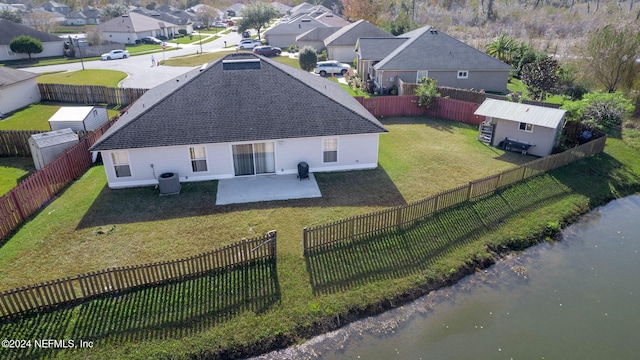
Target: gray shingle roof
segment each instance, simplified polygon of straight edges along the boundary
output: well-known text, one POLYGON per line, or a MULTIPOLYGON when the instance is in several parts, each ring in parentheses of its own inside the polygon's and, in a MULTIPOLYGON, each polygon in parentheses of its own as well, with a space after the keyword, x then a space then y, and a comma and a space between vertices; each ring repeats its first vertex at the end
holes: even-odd
POLYGON ((35 74, 27 71, 17 70, 3 66, 0 69, 0 88, 11 85, 37 77, 40 74, 35 74))
POLYGON ((453 69, 482 70, 500 70, 511 71, 512 67, 458 40, 447 35, 432 27, 427 26, 402 35, 409 39, 397 48, 388 56, 373 67, 379 70, 448 70, 453 69))
POLYGON ((18 24, 14 22, 4 19, 0 19, 0 45, 9 45, 12 39, 18 36, 22 35, 26 35, 37 39, 43 42, 57 42, 55 41, 63 42, 64 40, 56 36, 43 32, 34 29, 24 25, 18 24))
POLYGON ((296 41, 321 41, 330 35, 342 28, 338 27, 318 27, 301 34, 296 37, 296 41))
POLYGON ((380 38, 387 37, 393 37, 393 35, 382 29, 372 24, 365 20, 359 20, 341 29, 325 39, 325 46, 354 46, 359 38, 364 37, 376 37, 380 38))
POLYGON ((392 37, 390 38, 360 38, 356 44, 356 50, 360 55, 360 59, 365 60, 371 60, 378 61, 383 59, 391 53, 408 39, 405 37, 392 37))
POLYGON ((92 151, 197 144, 263 140, 387 132, 384 126, 352 97, 345 92, 337 83, 256 55, 243 53, 230 55, 210 64, 204 70, 196 69, 146 92, 91 149, 92 151), (240 71, 226 68, 245 68, 240 71), (252 66, 244 66, 253 60, 252 66), (260 69, 250 69, 257 65, 260 69))
POLYGON ((118 17, 96 26, 98 30, 105 32, 133 33, 160 29, 164 27, 176 27, 179 25, 167 21, 163 21, 160 19, 156 19, 140 14, 133 12, 118 17))

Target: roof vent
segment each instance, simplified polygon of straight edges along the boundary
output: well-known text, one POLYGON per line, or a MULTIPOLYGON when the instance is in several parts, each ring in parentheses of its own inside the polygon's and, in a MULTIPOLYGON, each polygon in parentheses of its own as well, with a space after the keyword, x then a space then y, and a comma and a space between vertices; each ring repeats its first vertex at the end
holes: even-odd
POLYGON ((260 69, 260 59, 243 59, 239 60, 223 60, 222 65, 223 63, 223 70, 241 70, 260 69))

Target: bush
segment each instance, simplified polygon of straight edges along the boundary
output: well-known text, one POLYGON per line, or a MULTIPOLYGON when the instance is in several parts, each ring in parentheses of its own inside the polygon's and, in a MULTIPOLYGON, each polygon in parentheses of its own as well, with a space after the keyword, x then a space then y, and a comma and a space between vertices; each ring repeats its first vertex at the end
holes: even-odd
POLYGON ((179 29, 178 32, 180 34, 183 36, 186 36, 187 34, 187 30, 185 29, 179 29))
POLYGON ((318 59, 316 51, 313 47, 306 46, 300 51, 299 60, 299 64, 301 69, 307 71, 312 71, 316 66, 318 59))
POLYGON ((432 106, 435 102, 437 98, 441 96, 437 88, 437 82, 430 78, 425 77, 425 78, 420 79, 418 87, 416 89, 416 94, 419 98, 418 105, 428 108, 432 106))

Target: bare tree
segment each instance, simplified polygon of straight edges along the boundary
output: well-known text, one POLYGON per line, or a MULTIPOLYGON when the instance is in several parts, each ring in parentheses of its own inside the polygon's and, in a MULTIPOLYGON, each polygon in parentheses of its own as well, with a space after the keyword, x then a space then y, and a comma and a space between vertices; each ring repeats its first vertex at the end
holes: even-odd
POLYGON ((23 16, 23 22, 33 27, 37 30, 50 33, 56 26, 55 15, 50 12, 39 10, 27 12, 23 16))
POLYGON ((203 27, 209 28, 214 22, 217 16, 217 14, 214 9, 208 6, 202 6, 197 9, 196 14, 197 20, 201 23, 203 27))

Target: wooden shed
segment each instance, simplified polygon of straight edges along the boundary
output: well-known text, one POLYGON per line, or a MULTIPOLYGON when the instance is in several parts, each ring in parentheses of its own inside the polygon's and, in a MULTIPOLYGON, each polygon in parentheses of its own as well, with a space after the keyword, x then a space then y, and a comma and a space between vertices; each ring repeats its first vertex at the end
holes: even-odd
POLYGON ((486 120, 480 125, 478 139, 493 146, 500 147, 506 150, 515 151, 542 157, 551 154, 554 147, 558 145, 563 128, 566 111, 558 109, 491 99, 486 99, 474 113, 476 115, 485 116, 486 120))
POLYGON ((59 130, 69 128, 75 131, 93 131, 108 122, 108 114, 106 108, 90 106, 74 106, 70 107, 61 107, 49 120, 51 130, 59 130))
POLYGON ((35 167, 39 170, 64 152, 78 143, 79 139, 78 135, 69 128, 32 135, 28 141, 30 147, 35 167))

